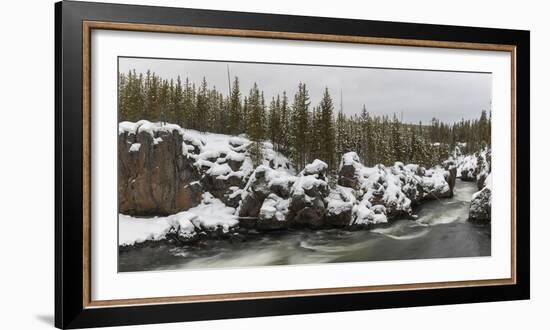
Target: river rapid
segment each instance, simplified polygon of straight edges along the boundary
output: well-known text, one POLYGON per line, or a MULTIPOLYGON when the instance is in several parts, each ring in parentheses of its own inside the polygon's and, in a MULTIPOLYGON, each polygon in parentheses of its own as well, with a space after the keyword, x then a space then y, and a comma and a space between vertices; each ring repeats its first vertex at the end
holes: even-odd
POLYGON ((394 220, 390 225, 369 230, 350 231, 339 229, 315 230, 301 230, 261 233, 247 237, 246 241, 212 240, 203 242, 199 245, 176 247, 166 244, 141 247, 119 252, 119 272, 133 271, 247 267, 267 265, 309 264, 372 261, 491 256, 491 223, 481 224, 467 221, 471 197, 477 190, 476 183, 456 181, 454 198, 429 201, 418 207, 415 212, 418 216, 417 220, 394 220))

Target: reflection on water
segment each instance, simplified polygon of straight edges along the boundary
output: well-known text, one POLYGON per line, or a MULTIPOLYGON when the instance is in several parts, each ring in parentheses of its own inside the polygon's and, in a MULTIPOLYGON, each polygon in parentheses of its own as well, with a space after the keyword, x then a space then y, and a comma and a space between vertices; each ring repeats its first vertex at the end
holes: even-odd
POLYGON ((317 230, 300 230, 257 234, 249 237, 244 242, 220 241, 208 241, 196 246, 175 247, 166 245, 133 249, 119 254, 119 271, 165 270, 167 269, 245 267, 250 266, 369 261, 459 257, 489 256, 491 252, 491 231, 490 224, 476 224, 467 221, 469 204, 472 194, 477 190, 475 184, 458 181, 453 199, 436 200, 425 203, 416 210, 418 217, 417 221, 399 220, 386 227, 373 229, 369 231, 348 231, 339 229, 317 230))

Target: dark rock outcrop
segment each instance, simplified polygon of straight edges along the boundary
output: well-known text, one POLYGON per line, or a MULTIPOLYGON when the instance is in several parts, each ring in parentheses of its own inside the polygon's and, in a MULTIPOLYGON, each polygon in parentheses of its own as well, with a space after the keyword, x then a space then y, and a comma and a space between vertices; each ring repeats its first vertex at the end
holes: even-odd
POLYGON ((241 196, 239 193, 235 193, 244 187, 244 182, 240 176, 234 175, 223 176, 215 175, 211 175, 207 172, 203 176, 200 181, 205 191, 209 191, 213 196, 221 200, 226 205, 235 208, 237 208, 241 200, 241 196))
MULTIPOLYGON (((136 130, 120 130, 118 137, 118 148, 119 164, 118 169, 119 211, 124 214, 141 216, 148 215, 164 215, 173 214, 190 208, 199 204, 202 196, 202 189, 199 182, 200 176, 199 172, 193 164, 194 160, 187 155, 187 146, 184 142, 182 134, 176 128, 169 126, 159 129, 151 129, 150 124, 145 122, 146 128, 136 124, 136 130)), ((189 149, 195 150, 196 145, 189 149)))
POLYGON ((444 169, 448 172, 444 174, 445 180, 449 186, 450 190, 449 198, 454 196, 454 188, 456 184, 457 172, 457 167, 456 163, 452 160, 448 160, 443 163, 443 165, 444 169))
POLYGON ((241 204, 239 210, 239 217, 258 217, 261 208, 264 201, 270 193, 268 185, 268 181, 266 178, 266 173, 270 169, 264 166, 259 166, 252 175, 247 185, 245 193, 243 195, 241 204))
POLYGON ((344 227, 349 225, 351 221, 352 217, 352 207, 349 207, 344 209, 340 212, 339 213, 327 212, 325 216, 325 223, 328 225, 338 227, 344 227))
POLYGON ((305 194, 294 194, 291 198, 289 208, 288 218, 295 226, 302 227, 317 228, 322 227, 325 223, 325 209, 324 197, 328 196, 328 194, 317 188, 313 188, 305 191, 305 194))
MULTIPOLYGON (((359 187, 359 182, 358 177, 356 174, 356 168, 354 162, 345 162, 343 160, 340 167, 338 174, 338 183, 340 186, 347 187, 357 190, 359 187)), ((358 156, 356 161, 359 162, 358 156)))

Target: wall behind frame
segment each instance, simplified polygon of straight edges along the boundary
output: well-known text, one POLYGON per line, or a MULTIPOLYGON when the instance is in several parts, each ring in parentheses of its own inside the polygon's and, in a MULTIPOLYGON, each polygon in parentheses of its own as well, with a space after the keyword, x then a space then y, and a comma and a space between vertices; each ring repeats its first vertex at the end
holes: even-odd
MULTIPOLYGON (((550 46, 546 37, 550 31, 550 23, 546 19, 544 2, 527 0, 520 2, 489 0, 482 2, 471 0, 445 4, 435 0, 423 1, 361 2, 348 0, 324 2, 283 0, 256 2, 241 0, 226 1, 220 0, 149 0, 119 1, 114 2, 277 13, 288 14, 443 24, 481 26, 531 30, 531 72, 532 104, 531 108, 532 182, 532 299, 528 301, 414 308, 263 318, 133 327, 123 329, 255 329, 333 329, 337 328, 358 329, 383 327, 417 329, 440 329, 443 324, 448 329, 505 328, 541 328, 547 321, 544 315, 550 302, 549 265, 550 251, 547 244, 550 224, 546 210, 549 180, 547 173, 550 160, 547 143, 550 139, 547 89, 549 85, 550 67, 546 54, 550 53, 550 46)), ((53 0, 31 0, 6 4, 0 14, 2 49, 0 56, 1 123, 0 138, 2 145, 0 168, 0 181, 3 187, 0 219, 1 237, 0 242, 4 269, 0 289, 3 293, 2 308, 8 308, 0 320, 0 327, 8 329, 53 329, 53 226, 54 222, 53 201, 54 164, 53 51, 53 0)))

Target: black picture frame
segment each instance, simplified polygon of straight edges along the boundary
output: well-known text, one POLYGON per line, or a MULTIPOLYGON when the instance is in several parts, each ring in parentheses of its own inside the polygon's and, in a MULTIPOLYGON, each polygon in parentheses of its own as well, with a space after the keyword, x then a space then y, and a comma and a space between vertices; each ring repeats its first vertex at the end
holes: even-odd
POLYGON ((63 1, 55 4, 55 243, 55 326, 59 328, 76 328, 127 325, 296 314, 334 312, 371 309, 529 299, 530 293, 530 208, 530 144, 529 129, 530 107, 530 31, 373 21, 189 9, 63 1), (337 294, 161 304, 96 307, 85 307, 84 286, 85 263, 83 244, 84 229, 82 220, 84 211, 83 134, 83 25, 83 21, 94 21, 268 31, 433 41, 511 45, 516 48, 516 168, 516 230, 516 283, 511 285, 494 285, 354 293, 352 300, 349 293, 337 294))

